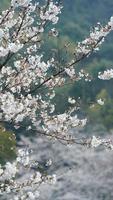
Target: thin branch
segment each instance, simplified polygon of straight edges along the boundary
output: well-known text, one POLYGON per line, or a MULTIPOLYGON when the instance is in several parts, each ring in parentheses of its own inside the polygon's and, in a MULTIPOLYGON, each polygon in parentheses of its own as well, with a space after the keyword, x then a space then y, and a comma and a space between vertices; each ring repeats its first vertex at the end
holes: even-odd
POLYGON ((97 42, 88 53, 82 55, 81 57, 74 61, 70 64, 69 64, 62 69, 60 70, 56 73, 51 76, 45 80, 39 85, 33 89, 28 93, 25 94, 26 97, 28 94, 33 94, 35 92, 49 81, 56 77, 66 71, 64 70, 67 68, 69 68, 78 63, 90 55, 101 41, 103 38, 102 36, 97 42))
POLYGON ((5 61, 0 65, 0 69, 1 71, 2 67, 6 65, 12 57, 13 57, 14 53, 9 52, 7 56, 5 61))
POLYGON ((0 26, 3 24, 6 18, 11 11, 12 9, 12 7, 10 7, 6 14, 3 18, 1 22, 0 21, 0 26))
POLYGON ((23 15, 22 20, 18 29, 15 36, 15 40, 17 38, 22 27, 24 20, 26 16, 26 9, 28 8, 25 8, 23 12, 23 15))

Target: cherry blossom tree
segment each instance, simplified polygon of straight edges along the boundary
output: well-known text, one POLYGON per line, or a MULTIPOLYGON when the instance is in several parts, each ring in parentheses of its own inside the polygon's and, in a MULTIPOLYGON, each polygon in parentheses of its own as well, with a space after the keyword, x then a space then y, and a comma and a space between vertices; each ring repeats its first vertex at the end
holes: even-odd
MULTIPOLYGON (((83 78, 87 81, 91 81, 89 75, 82 70, 78 73, 76 70, 76 65, 83 60, 88 57, 94 52, 98 51, 105 38, 113 29, 113 17, 111 17, 108 23, 103 26, 99 23, 90 32, 89 37, 82 41, 77 43, 74 50, 73 59, 64 63, 63 65, 59 67, 58 60, 54 56, 47 59, 43 58, 45 53, 42 47, 47 35, 51 36, 53 38, 58 36, 59 34, 55 27, 58 22, 63 7, 63 3, 59 0, 55 1, 51 0, 46 0, 43 2, 33 2, 30 0, 11 0, 11 6, 0 15, 0 119, 1 123, 8 123, 12 125, 17 129, 23 126, 27 131, 32 130, 50 139, 57 140, 65 144, 85 145, 88 147, 95 147, 102 145, 113 150, 112 144, 110 140, 101 139, 94 136, 91 138, 76 138, 71 136, 71 130, 75 127, 83 127, 87 122, 86 118, 79 119, 76 113, 78 112, 79 107, 74 99, 69 96, 68 101, 70 105, 70 109, 64 113, 60 114, 55 114, 55 105, 53 104, 55 96, 55 88, 60 87, 66 84, 70 81, 78 81, 83 78)), ((26 149, 18 149, 17 158, 13 163, 7 162, 5 166, 0 166, 0 191, 1 195, 8 194, 8 196, 15 200, 34 199, 38 199, 39 193, 37 188, 44 183, 54 183, 56 179, 56 175, 50 175, 32 170, 32 168, 38 166, 38 162, 30 160, 29 150, 25 148, 26 149), (22 182, 18 180, 19 175, 23 173, 23 172, 30 173, 30 177, 22 182)), ((113 77, 113 69, 104 72, 102 75, 101 71, 98 76, 101 79, 109 79, 113 77)), ((51 166, 51 159, 46 164, 51 166)))

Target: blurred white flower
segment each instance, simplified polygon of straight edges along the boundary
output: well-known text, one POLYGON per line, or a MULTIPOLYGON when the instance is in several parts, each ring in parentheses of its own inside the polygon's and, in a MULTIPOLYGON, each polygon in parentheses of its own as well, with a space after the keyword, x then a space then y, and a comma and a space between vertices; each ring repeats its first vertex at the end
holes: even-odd
POLYGON ((98 99, 97 102, 99 105, 104 105, 104 101, 102 99, 98 99))
POLYGON ((69 97, 68 100, 69 103, 71 104, 75 104, 75 102, 76 102, 74 98, 69 97))
POLYGON ((91 147, 97 147, 103 142, 97 138, 94 136, 93 135, 91 142, 91 147))

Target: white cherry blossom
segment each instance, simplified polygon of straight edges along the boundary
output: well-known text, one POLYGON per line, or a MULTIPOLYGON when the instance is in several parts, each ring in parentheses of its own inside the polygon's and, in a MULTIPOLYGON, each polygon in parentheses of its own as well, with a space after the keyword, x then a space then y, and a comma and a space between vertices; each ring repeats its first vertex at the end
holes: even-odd
POLYGON ((104 101, 102 99, 98 99, 97 102, 99 105, 104 105, 104 101))
POLYGON ((113 69, 109 69, 103 72, 104 73, 99 72, 98 77, 100 79, 105 80, 109 80, 113 78, 113 69))
MULTIPOLYGON (((78 42, 75 48, 73 59, 59 66, 58 60, 56 60, 55 56, 50 56, 50 58, 45 58, 47 53, 43 47, 45 40, 47 34, 49 37, 53 36, 57 37, 59 33, 56 28, 52 27, 58 22, 62 8, 61 1, 46 0, 44 5, 30 0, 11 0, 11 5, 7 10, 2 12, 0 16, 0 121, 3 123, 11 123, 13 127, 17 129, 22 127, 23 129, 24 120, 27 122, 24 128, 28 131, 33 131, 48 138, 57 140, 66 144, 77 144, 90 147, 97 147, 100 145, 113 150, 113 146, 110 140, 100 139, 94 136, 92 138, 80 139, 71 136, 71 129, 85 126, 88 118, 79 118, 77 114, 79 107, 74 98, 68 97, 67 101, 69 104, 69 110, 62 113, 56 113, 54 100, 56 97, 56 88, 60 87, 65 84, 67 80, 77 81, 83 78, 88 81, 88 74, 81 70, 76 71, 75 65, 90 55, 93 51, 97 51, 107 35, 113 30, 113 17, 111 17, 107 25, 103 26, 98 23, 96 27, 92 30, 90 32, 89 36, 81 42, 78 42)), ((15 200, 31 199, 31 200, 39 198, 39 192, 38 190, 40 185, 46 183, 55 184, 57 179, 55 174, 50 175, 44 172, 44 173, 39 170, 39 162, 31 159, 28 148, 19 149, 17 153, 17 158, 12 162, 6 162, 5 166, 0 166, 0 194, 4 195, 8 195, 8 199, 15 200), (26 178, 23 182, 21 179, 21 174, 26 174, 26 178)), ((113 69, 98 74, 98 78, 105 80, 108 80, 113 77, 113 69)), ((103 100, 100 99, 96 101, 101 105, 105 104, 103 100)), ((52 164, 51 159, 45 163, 46 167, 52 164)))

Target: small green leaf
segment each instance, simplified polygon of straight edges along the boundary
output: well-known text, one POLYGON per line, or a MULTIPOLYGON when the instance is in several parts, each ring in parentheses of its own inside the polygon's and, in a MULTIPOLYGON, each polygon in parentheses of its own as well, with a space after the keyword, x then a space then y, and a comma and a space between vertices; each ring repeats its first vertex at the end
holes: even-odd
POLYGON ((0 164, 4 164, 5 162, 13 160, 15 157, 16 159, 16 139, 15 135, 11 132, 7 131, 0 125, 0 164))

